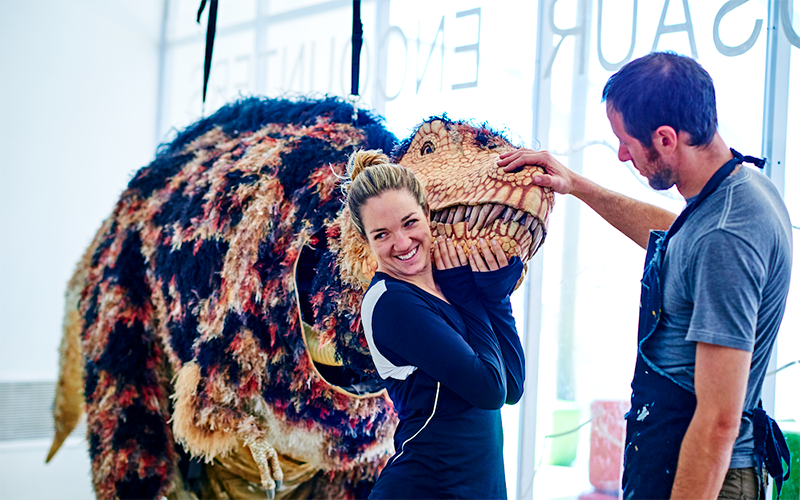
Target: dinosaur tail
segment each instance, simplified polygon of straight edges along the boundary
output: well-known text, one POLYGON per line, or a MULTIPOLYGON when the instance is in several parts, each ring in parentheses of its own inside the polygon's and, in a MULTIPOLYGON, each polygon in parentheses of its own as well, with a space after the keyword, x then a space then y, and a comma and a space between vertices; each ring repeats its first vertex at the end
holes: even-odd
POLYGON ((82 261, 69 283, 66 294, 65 313, 63 323, 63 335, 60 347, 60 370, 53 407, 53 414, 55 434, 46 462, 50 461, 76 426, 82 413, 84 401, 83 392, 83 364, 80 337, 83 326, 83 319, 79 311, 79 304, 80 293, 86 280, 87 268, 82 261))

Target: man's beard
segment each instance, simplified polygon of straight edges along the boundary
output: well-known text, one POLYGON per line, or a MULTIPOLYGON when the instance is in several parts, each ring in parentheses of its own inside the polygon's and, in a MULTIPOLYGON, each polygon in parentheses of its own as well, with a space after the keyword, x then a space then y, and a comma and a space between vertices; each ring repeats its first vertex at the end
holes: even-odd
POLYGON ((675 183, 673 173, 669 166, 661 157, 655 148, 649 148, 647 155, 649 164, 648 166, 652 168, 653 173, 647 177, 649 185, 656 190, 665 190, 671 188, 675 183))

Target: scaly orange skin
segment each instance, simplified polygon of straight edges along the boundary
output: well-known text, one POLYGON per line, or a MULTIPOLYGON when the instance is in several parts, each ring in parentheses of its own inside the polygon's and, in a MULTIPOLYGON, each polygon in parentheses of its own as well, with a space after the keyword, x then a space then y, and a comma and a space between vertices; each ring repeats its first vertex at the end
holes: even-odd
POLYGON ((515 148, 496 135, 486 137, 490 142, 483 146, 476 139, 482 130, 462 123, 446 123, 438 119, 422 125, 399 163, 415 172, 426 188, 432 217, 431 226, 434 238, 441 236, 450 237, 468 252, 472 245, 477 246, 478 238, 497 239, 508 255, 518 255, 525 262, 536 252, 545 237, 548 217, 553 205, 552 189, 543 189, 533 183, 533 176, 543 171, 538 168, 530 168, 508 174, 496 165, 499 155, 515 148))

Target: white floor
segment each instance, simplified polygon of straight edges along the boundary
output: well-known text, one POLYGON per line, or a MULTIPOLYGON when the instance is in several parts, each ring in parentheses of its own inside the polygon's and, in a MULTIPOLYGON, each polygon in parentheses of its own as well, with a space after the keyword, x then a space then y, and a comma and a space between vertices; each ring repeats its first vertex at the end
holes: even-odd
MULTIPOLYGON (((85 439, 73 437, 69 438, 50 464, 43 463, 50 446, 50 440, 11 441, 0 444, 0 500, 89 500, 95 498, 92 488, 90 476, 90 463, 85 439)), ((595 497, 588 482, 588 474, 583 467, 560 467, 545 464, 541 466, 534 481, 533 498, 538 500, 567 499, 606 500, 610 497, 595 497)), ((513 491, 509 491, 510 499, 516 496, 513 491)), ((515 470, 507 471, 512 478, 515 470)))
POLYGON ((50 463, 44 464, 51 442, 46 440, 11 441, 0 444, 0 500, 87 500, 95 498, 90 477, 90 463, 87 446, 85 439, 72 437, 68 439, 50 463))

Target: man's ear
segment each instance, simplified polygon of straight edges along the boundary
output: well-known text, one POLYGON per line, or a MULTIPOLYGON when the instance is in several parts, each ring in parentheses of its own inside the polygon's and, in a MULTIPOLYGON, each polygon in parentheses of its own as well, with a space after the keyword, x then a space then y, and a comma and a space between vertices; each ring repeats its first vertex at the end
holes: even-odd
POLYGON ((670 155, 678 147, 679 135, 673 127, 665 125, 662 125, 655 130, 652 136, 653 142, 653 146, 657 151, 663 155, 670 155))

